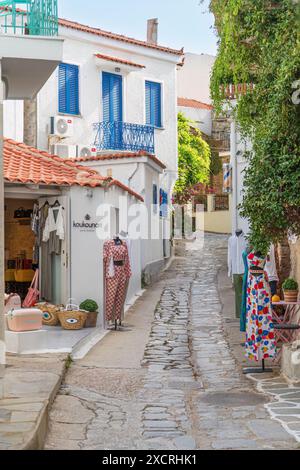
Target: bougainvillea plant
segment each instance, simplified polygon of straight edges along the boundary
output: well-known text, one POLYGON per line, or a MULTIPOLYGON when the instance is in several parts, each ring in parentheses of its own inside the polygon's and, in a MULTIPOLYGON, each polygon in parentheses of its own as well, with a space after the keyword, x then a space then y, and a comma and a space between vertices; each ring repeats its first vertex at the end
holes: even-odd
POLYGON ((219 113, 227 100, 223 88, 228 84, 254 83, 254 87, 239 97, 233 113, 245 137, 252 139, 253 151, 247 155, 248 163, 245 174, 243 203, 240 208, 242 215, 250 220, 250 243, 260 250, 265 252, 271 241, 280 241, 290 231, 300 236, 300 41, 299 14, 300 2, 293 0, 211 0, 210 7, 215 16, 217 33, 219 37, 219 47, 211 81, 211 91, 215 107, 219 113))

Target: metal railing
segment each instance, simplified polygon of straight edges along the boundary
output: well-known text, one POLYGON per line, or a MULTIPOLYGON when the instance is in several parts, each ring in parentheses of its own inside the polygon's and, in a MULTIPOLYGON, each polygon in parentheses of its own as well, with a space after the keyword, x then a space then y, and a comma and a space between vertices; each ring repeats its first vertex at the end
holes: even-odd
POLYGON ((109 150, 132 151, 138 152, 139 151, 145 151, 151 154, 155 154, 154 127, 152 126, 119 122, 101 122, 94 124, 94 129, 96 133, 94 144, 98 151, 109 150))
POLYGON ((58 36, 58 9, 57 0, 0 0, 0 34, 14 34, 40 36, 58 36))

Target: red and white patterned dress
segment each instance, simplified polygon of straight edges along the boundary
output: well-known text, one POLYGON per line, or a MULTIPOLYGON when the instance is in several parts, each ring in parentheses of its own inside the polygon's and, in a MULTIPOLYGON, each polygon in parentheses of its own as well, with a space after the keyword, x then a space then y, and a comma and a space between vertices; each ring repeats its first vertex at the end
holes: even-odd
POLYGON ((104 261, 105 283, 105 311, 106 321, 122 320, 122 312, 125 301, 127 281, 132 275, 129 258, 127 245, 124 241, 120 245, 116 244, 114 240, 110 240, 104 243, 104 250, 103 255, 104 261), (115 265, 112 263, 115 261, 123 262, 122 266, 115 265))

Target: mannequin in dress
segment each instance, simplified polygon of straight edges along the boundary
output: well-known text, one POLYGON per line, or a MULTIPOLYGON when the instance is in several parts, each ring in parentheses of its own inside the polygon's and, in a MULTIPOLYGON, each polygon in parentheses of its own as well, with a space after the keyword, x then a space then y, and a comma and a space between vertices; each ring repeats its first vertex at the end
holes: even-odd
POLYGON ((117 328, 117 323, 121 324, 123 307, 124 307, 126 286, 128 280, 131 276, 131 270, 127 247, 126 243, 122 241, 118 235, 116 235, 113 240, 109 240, 104 243, 103 257, 104 259, 105 285, 105 307, 106 321, 108 322, 115 321, 115 328, 117 328))

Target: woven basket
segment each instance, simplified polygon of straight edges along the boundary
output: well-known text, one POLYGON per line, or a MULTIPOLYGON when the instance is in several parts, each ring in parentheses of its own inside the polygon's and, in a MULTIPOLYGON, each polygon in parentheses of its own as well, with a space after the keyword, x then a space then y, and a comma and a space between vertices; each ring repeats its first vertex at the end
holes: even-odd
POLYGON ((47 326, 51 326, 56 327, 59 323, 58 313, 60 312, 60 307, 48 304, 41 304, 36 306, 43 312, 43 325, 47 326))
POLYGON ((62 311, 58 313, 58 317, 61 325, 63 329, 68 330, 80 330, 84 327, 87 317, 87 313, 82 311, 72 310, 68 311, 62 311))

